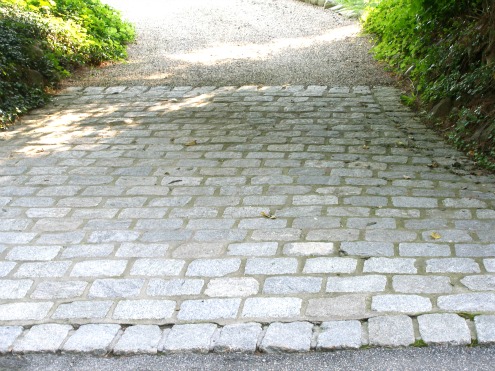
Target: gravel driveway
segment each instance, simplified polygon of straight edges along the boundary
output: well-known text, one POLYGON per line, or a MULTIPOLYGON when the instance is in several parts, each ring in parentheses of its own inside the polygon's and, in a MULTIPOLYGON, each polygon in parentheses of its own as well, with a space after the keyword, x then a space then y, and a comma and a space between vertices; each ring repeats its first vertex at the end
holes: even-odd
POLYGON ((295 0, 190 0, 186 1, 166 0, 104 0, 110 5, 122 11, 123 16, 136 26, 138 36, 135 44, 129 46, 129 58, 127 62, 104 67, 80 71, 64 83, 65 86, 168 85, 216 86, 257 84, 272 85, 282 85, 286 84, 348 86, 365 85, 391 85, 392 80, 369 54, 370 44, 367 38, 359 36, 360 29, 359 24, 330 11, 295 0))

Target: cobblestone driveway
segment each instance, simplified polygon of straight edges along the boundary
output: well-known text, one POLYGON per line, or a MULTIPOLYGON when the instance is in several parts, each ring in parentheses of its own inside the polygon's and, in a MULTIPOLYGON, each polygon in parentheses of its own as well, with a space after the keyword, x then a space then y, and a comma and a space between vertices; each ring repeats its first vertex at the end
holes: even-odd
POLYGON ((399 103, 398 91, 391 87, 259 86, 227 87, 146 87, 68 88, 51 106, 28 115, 10 131, 1 133, 0 204, 0 323, 0 351, 57 350, 134 352, 193 350, 301 350, 378 345, 408 345, 420 338, 429 343, 495 342, 495 177, 471 174, 469 162, 435 136, 399 103), (123 334, 122 324, 134 324, 123 334))

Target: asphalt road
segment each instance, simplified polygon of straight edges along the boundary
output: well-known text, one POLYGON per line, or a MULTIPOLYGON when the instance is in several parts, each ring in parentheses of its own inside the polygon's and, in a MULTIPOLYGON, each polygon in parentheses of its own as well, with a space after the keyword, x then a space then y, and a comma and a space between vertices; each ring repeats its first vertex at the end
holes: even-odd
POLYGON ((397 370, 406 371, 411 370, 467 370, 471 371, 480 370, 494 370, 495 347, 429 347, 423 348, 389 349, 371 349, 356 351, 339 351, 328 353, 286 354, 278 355, 253 355, 231 354, 221 355, 215 354, 203 355, 189 354, 161 356, 109 357, 97 357, 73 355, 55 355, 51 354, 18 356, 6 356, 0 357, 0 370, 23 370, 27 371, 44 370, 56 371, 61 370, 96 370, 100 371, 151 370, 172 370, 176 371, 187 370, 275 370, 279 371, 288 370, 397 370))

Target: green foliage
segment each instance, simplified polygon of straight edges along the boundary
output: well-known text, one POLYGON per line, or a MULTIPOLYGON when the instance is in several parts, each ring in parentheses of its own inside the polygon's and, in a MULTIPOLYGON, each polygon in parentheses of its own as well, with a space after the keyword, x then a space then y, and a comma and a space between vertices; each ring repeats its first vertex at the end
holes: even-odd
POLYGON ((455 108, 450 116, 444 120, 443 126, 450 129, 449 138, 461 148, 481 155, 477 159, 489 167, 494 166, 488 158, 493 155, 495 143, 495 57, 495 4, 489 0, 382 0, 378 6, 371 9, 364 23, 365 30, 376 37, 375 54, 377 58, 387 61, 395 71, 411 80, 411 98, 406 100, 410 105, 416 97, 425 108, 444 98, 452 99, 455 108))
POLYGON ((420 339, 416 340, 413 344, 412 342, 411 346, 420 348, 422 347, 426 347, 429 345, 422 340, 423 339, 420 339))
POLYGON ((96 0, 4 0, 0 6, 0 126, 4 126, 29 109, 43 104, 47 100, 46 88, 52 87, 62 78, 68 75, 76 67, 86 64, 97 64, 107 60, 125 58, 125 44, 133 39, 134 33, 132 26, 122 21, 117 12, 96 0))

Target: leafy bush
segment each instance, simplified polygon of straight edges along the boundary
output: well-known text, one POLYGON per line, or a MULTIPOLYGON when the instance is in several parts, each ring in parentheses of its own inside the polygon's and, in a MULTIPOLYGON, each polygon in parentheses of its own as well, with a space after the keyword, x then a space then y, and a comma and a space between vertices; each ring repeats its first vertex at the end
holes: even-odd
MULTIPOLYGON (((495 154, 495 6, 492 0, 382 0, 378 6, 370 10, 364 24, 365 30, 375 35, 377 43, 374 50, 377 58, 385 60, 398 72, 411 79, 411 96, 425 107, 430 107, 443 99, 450 99, 454 108, 449 116, 443 119, 442 124, 449 132, 449 136, 458 146, 481 159, 482 152, 490 157, 495 154)), ((489 166, 495 168, 495 162, 489 166)), ((485 165, 489 165, 485 158, 485 165)))
POLYGON ((19 114, 44 103, 47 99, 46 88, 53 86, 75 68, 85 64, 98 64, 106 60, 125 58, 125 44, 134 38, 133 26, 120 20, 118 13, 96 0, 4 0, 0 7, 0 126, 4 126, 15 119, 19 114))

